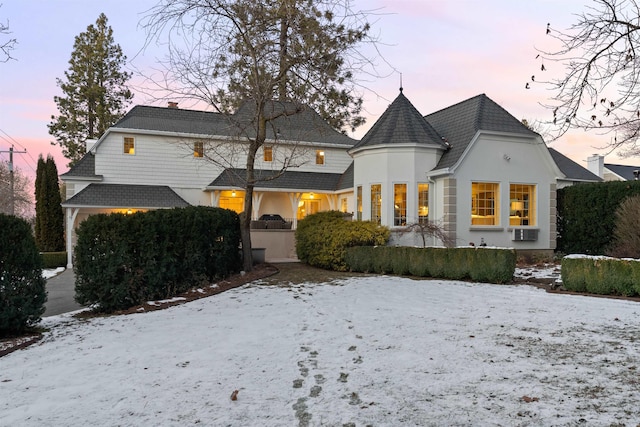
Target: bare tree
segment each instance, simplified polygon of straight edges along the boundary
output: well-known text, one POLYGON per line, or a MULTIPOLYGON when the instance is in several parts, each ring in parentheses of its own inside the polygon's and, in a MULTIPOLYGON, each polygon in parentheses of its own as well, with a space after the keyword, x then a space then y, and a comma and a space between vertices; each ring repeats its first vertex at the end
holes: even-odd
MULTIPOLYGON (((245 174, 244 213, 241 217, 244 267, 248 272, 252 267, 250 230, 253 190, 257 182, 266 178, 257 175, 254 166, 258 150, 263 147, 270 131, 277 135, 276 123, 310 108, 316 111, 336 129, 354 128, 364 122, 360 114, 363 98, 356 92, 355 71, 371 62, 359 54, 358 46, 367 39, 370 27, 365 13, 352 10, 350 0, 277 0, 267 1, 241 0, 162 0, 157 6, 151 9, 143 21, 149 43, 166 39, 169 52, 162 70, 163 80, 157 84, 174 98, 204 102, 230 119, 234 141, 243 143, 245 174)), ((287 157, 275 172, 291 167, 291 157, 287 157)))
MULTIPOLYGON (((640 4, 637 0, 594 0, 595 5, 587 7, 585 12, 577 15, 577 22, 566 31, 557 30, 551 23, 547 24, 546 34, 560 43, 560 49, 552 51, 539 51, 540 71, 531 77, 532 82, 540 82, 549 86, 553 93, 552 102, 546 106, 552 113, 551 123, 556 138, 573 128, 615 133, 607 147, 612 150, 621 149, 621 155, 633 155, 639 153, 640 120, 640 4), (553 63, 565 65, 564 78, 545 80, 544 73, 553 63)), ((531 87, 534 83, 527 82, 526 87, 531 87)))
MULTIPOLYGON (((0 62, 6 62, 11 59, 15 59, 11 56, 11 53, 14 49, 17 43, 17 39, 11 37, 7 38, 4 36, 10 36, 11 33, 9 25, 8 19, 6 22, 0 22, 0 34, 2 37, 0 40, 0 62)), ((2 5, 0 3, 0 8, 2 5)))
POLYGON ((422 247, 427 247, 427 238, 434 238, 440 241, 445 247, 451 247, 455 245, 455 240, 444 228, 441 223, 427 220, 421 220, 416 222, 408 223, 403 227, 396 230, 399 234, 415 233, 420 236, 422 241, 422 247))
POLYGON ((14 190, 13 195, 10 193, 11 185, 10 181, 11 177, 8 163, 0 160, 0 213, 11 214, 12 210, 11 204, 13 203, 13 212, 17 215, 25 218, 33 216, 33 201, 30 189, 32 184, 29 178, 18 169, 14 169, 13 177, 14 181, 13 186, 14 190))

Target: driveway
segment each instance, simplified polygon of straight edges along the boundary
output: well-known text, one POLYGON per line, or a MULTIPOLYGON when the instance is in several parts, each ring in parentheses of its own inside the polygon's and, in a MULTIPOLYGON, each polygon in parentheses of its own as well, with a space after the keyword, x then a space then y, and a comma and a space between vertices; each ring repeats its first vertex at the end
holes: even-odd
POLYGON ((67 269, 53 278, 47 279, 46 288, 48 297, 45 305, 46 309, 43 317, 51 316, 78 310, 84 308, 74 300, 75 290, 75 277, 72 269, 67 269))

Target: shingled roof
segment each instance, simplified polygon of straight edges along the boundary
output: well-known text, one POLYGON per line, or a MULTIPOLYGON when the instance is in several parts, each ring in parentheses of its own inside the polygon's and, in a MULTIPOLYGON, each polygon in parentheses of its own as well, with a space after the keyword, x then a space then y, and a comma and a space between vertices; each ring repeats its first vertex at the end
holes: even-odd
POLYGON ((604 167, 627 181, 631 181, 636 179, 634 172, 640 170, 640 167, 636 166, 627 165, 609 164, 604 164, 604 167))
POLYGON ((95 158, 94 154, 90 152, 86 154, 67 172, 61 175, 61 179, 70 178, 80 178, 100 180, 102 179, 102 175, 95 175, 95 158))
MULTIPOLYGON (((235 114, 229 115, 211 112, 181 109, 172 107, 135 106, 120 120, 112 127, 119 129, 132 129, 201 135, 236 137, 254 137, 256 127, 253 123, 252 103, 245 103, 235 114)), ((286 114, 269 122, 267 129, 267 138, 272 140, 276 139, 297 142, 308 142, 334 144, 350 146, 355 144, 355 140, 335 130, 327 123, 312 109, 303 105, 298 106, 294 104, 274 101, 266 107, 268 115, 274 112, 282 112, 286 114)))
POLYGON ((400 93, 382 115, 365 135, 360 142, 355 145, 352 150, 364 147, 391 144, 417 144, 434 145, 445 149, 447 148, 438 132, 430 125, 411 103, 403 93, 401 88, 400 93))
POLYGON ((602 181, 602 179, 577 163, 552 148, 548 147, 548 150, 559 169, 565 175, 567 180, 582 181, 587 181, 591 182, 596 181, 602 181))
MULTIPOLYGON (((268 179, 274 175, 274 171, 257 169, 254 175, 260 180, 255 184, 255 189, 272 189, 289 190, 324 191, 331 192, 339 189, 343 175, 340 173, 328 173, 304 172, 287 170, 281 175, 274 179, 268 179)), ((245 188, 246 184, 246 169, 228 168, 223 171, 207 188, 227 188, 232 187, 241 188, 245 188)))
POLYGON ((111 208, 127 207, 134 208, 162 208, 185 207, 190 204, 176 194, 169 186, 138 185, 114 184, 100 184, 92 183, 69 199, 62 204, 63 207, 88 207, 111 208))
POLYGON ((455 165, 475 135, 480 130, 519 134, 531 137, 539 136, 529 129, 504 109, 484 94, 481 94, 426 116, 424 117, 442 137, 450 144, 450 148, 441 158, 436 168, 443 169, 455 165))

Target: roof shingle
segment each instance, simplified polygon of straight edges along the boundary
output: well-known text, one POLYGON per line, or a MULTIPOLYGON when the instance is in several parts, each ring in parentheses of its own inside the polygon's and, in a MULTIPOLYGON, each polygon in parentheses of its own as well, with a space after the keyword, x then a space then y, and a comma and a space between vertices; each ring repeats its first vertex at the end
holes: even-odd
POLYGON ((112 208, 119 207, 142 208, 162 208, 185 207, 190 205, 186 201, 179 196, 169 186, 137 185, 115 184, 100 184, 92 183, 63 203, 62 207, 99 207, 112 208))

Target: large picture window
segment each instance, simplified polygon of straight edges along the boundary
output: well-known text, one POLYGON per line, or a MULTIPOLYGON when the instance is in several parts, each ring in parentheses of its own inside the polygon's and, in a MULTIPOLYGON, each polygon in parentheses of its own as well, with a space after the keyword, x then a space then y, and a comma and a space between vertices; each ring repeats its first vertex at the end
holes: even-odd
POLYGON ((499 184, 486 182, 472 182, 472 196, 471 225, 499 225, 499 184))
POLYGON ((382 194, 381 188, 382 188, 381 184, 372 184, 371 187, 371 221, 376 222, 379 224, 381 223, 381 209, 382 203, 381 192, 382 194))
POLYGON ((530 226, 537 225, 536 220, 536 186, 531 184, 510 184, 510 225, 523 226, 530 226))
POLYGON ((394 184, 394 226, 402 226, 406 225, 406 217, 407 195, 407 184, 394 184))
POLYGON ((425 183, 418 183, 418 222, 421 224, 425 224, 428 222, 429 206, 429 185, 425 183))

